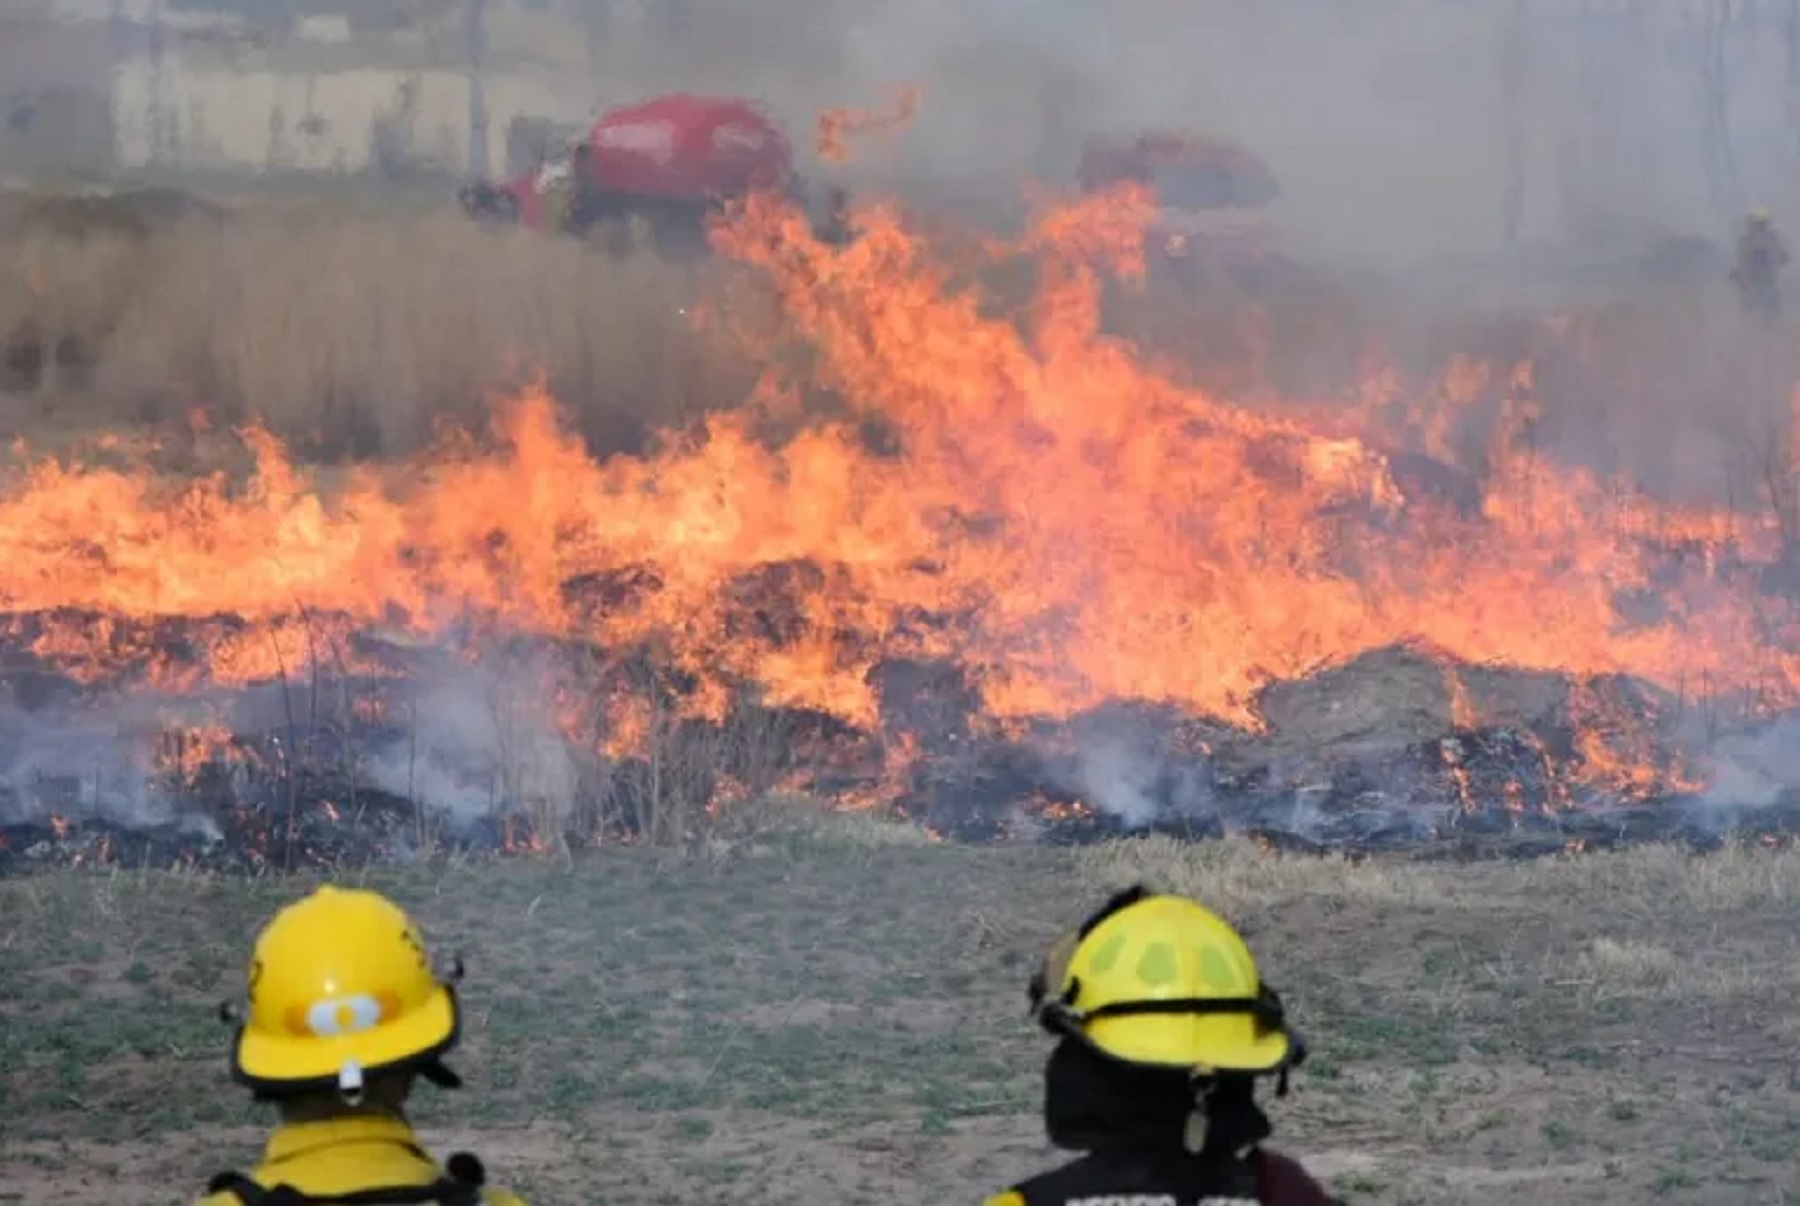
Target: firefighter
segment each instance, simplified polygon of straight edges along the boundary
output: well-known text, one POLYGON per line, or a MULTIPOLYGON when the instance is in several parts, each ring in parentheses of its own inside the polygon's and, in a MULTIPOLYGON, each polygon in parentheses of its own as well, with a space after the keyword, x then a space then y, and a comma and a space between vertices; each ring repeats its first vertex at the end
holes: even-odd
POLYGON ((1288 1072, 1304 1059, 1303 1040, 1287 1024, 1280 997, 1264 984, 1244 941, 1225 921, 1194 901, 1136 886, 1113 897, 1083 925, 1057 942, 1030 983, 1031 1012, 1058 1042, 1047 1060, 1044 1112, 1050 1143, 1080 1157, 990 1197, 986 1206, 1061 1206, 1074 1202, 1261 1203, 1271 1206, 1340 1206, 1298 1163, 1261 1147, 1272 1128, 1254 1097, 1256 1079, 1275 1077, 1277 1097, 1285 1093, 1288 1072))
POLYGON ((574 203, 575 185, 573 156, 559 155, 546 160, 539 168, 534 187, 539 197, 544 228, 549 233, 560 234, 568 232, 574 203))
POLYGON ((565 232, 583 239, 600 218, 600 197, 593 146, 588 139, 584 138, 574 147, 569 159, 570 176, 567 209, 564 216, 563 228, 565 232))
POLYGON ((231 1053, 232 1078, 250 1089, 255 1099, 276 1105, 280 1119, 259 1165, 249 1174, 226 1172, 214 1177, 201 1206, 306 1206, 358 1201, 401 1204, 437 1202, 449 1206, 525 1206, 520 1198, 486 1185, 480 1160, 458 1152, 442 1167, 420 1145, 404 1110, 418 1077, 450 1090, 462 1082, 441 1060, 460 1040, 459 959, 441 971, 432 964, 418 929, 400 907, 373 891, 324 886, 278 912, 258 937, 247 972, 247 1009, 238 1015, 231 1053))
POLYGON ((1777 277, 1790 258, 1784 243, 1774 227, 1769 209, 1759 206, 1751 212, 1738 238, 1732 278, 1738 289, 1741 303, 1748 312, 1767 318, 1776 317, 1782 310, 1777 277))
POLYGON ((851 222, 851 199, 849 191, 841 186, 833 186, 826 194, 826 211, 816 230, 816 237, 820 242, 834 246, 845 246, 854 240, 851 222))

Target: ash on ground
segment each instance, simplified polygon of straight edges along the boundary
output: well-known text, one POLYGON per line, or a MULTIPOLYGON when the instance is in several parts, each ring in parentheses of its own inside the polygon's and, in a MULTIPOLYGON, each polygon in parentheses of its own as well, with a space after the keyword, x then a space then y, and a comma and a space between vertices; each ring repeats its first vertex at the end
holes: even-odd
POLYGON ((1151 830, 1196 839, 1249 833, 1280 849, 1466 858, 1528 855, 1656 840, 1712 846, 1735 837, 1781 838, 1800 830, 1800 758, 1786 765, 1788 718, 1719 734, 1717 719, 1635 679, 1588 680, 1459 665, 1424 649, 1386 648, 1310 677, 1269 686, 1255 703, 1267 726, 1255 732, 1159 705, 1122 701, 1065 720, 999 724, 981 711, 977 689, 953 664, 892 661, 872 672, 883 721, 865 732, 813 711, 760 707, 748 691, 721 723, 691 718, 679 705, 695 685, 639 661, 544 645, 482 664, 410 650, 384 673, 312 682, 306 709, 267 687, 169 700, 60 682, 36 665, 0 711, 0 872, 75 865, 180 866, 259 873, 476 856, 555 845, 688 841, 763 791, 802 792, 847 806, 880 806, 957 841, 1068 844, 1151 830), (636 691, 637 714, 663 718, 630 749, 600 727, 573 734, 527 704, 572 701, 582 705, 636 691))

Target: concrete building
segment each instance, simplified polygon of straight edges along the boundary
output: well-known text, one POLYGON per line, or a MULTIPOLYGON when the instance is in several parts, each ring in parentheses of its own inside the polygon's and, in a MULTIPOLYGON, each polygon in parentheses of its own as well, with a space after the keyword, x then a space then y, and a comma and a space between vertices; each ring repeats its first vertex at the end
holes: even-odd
POLYGON ((10 18, 0 19, 0 172, 8 176, 35 176, 48 173, 105 174, 116 165, 116 146, 111 69, 116 49, 105 25, 79 24, 10 18))
MULTIPOLYGON (((0 18, 0 173, 28 176, 101 173, 138 167, 392 172, 415 168, 461 172, 471 161, 471 98, 467 34, 455 2, 412 7, 437 14, 435 21, 369 21, 370 11, 334 12, 322 4, 277 29, 143 0, 56 0, 54 17, 0 18)), ((506 128, 516 115, 578 118, 591 110, 593 98, 579 34, 553 27, 557 16, 503 10, 498 22, 504 63, 482 74, 488 119, 486 162, 502 162, 506 128)))

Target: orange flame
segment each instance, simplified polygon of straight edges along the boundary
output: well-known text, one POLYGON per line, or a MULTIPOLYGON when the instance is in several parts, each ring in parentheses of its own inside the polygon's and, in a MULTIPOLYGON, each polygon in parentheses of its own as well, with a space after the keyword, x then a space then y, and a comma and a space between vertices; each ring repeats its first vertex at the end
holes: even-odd
MULTIPOLYGON (((812 347, 811 370, 852 412, 772 447, 760 439, 754 408, 714 416, 647 456, 592 460, 540 386, 497 404, 490 447, 459 440, 405 466, 359 466, 332 489, 255 427, 240 433, 256 460, 248 480, 161 481, 149 473, 39 462, 0 490, 0 610, 32 619, 33 648, 79 676, 131 662, 160 685, 265 680, 329 656, 352 662, 348 634, 373 625, 426 637, 465 621, 580 640, 602 650, 649 646, 706 687, 684 706, 721 716, 732 684, 756 683, 766 704, 810 707, 868 727, 879 715, 869 671, 891 655, 958 660, 991 717, 1066 716, 1111 698, 1142 698, 1255 726, 1257 690, 1388 644, 1422 642, 1460 660, 1590 676, 1631 673, 1684 696, 1700 683, 1790 703, 1800 696, 1800 634, 1792 608, 1719 571, 1727 542, 1741 561, 1772 560, 1778 544, 1775 519, 1670 507, 1533 449, 1533 371, 1452 364, 1441 402, 1455 408, 1499 378, 1510 393, 1471 512, 1399 486, 1381 435, 1265 414, 1177 384, 1101 325, 1102 271, 1138 269, 1147 199, 1128 190, 1043 213, 1017 247, 1041 262, 1041 290, 1025 317, 991 315, 963 275, 878 206, 852 246, 816 242, 803 215, 773 198, 752 198, 715 233, 718 248, 767 276, 794 332, 812 347), (147 636, 144 624, 172 617, 223 617, 180 665, 147 636), (862 420, 879 420, 899 450, 872 450, 862 420), (747 579, 801 566, 747 603, 747 579), (1621 601, 1647 592, 1659 600, 1648 617, 1621 601)), ((647 740, 655 720, 642 701, 613 701, 595 745, 614 753, 647 740)), ((1649 773, 1613 746, 1584 738, 1580 756, 1592 773, 1637 791, 1649 773)), ((1396 421, 1434 449, 1449 445, 1429 415, 1396 421)), ((1458 718, 1471 716, 1460 682, 1451 679, 1458 718)))
POLYGON ((916 113, 922 96, 922 89, 916 85, 906 85, 891 89, 887 105, 879 109, 836 108, 822 111, 817 118, 816 149, 821 160, 834 165, 850 160, 849 140, 859 135, 900 129, 909 124, 916 113))
POLYGON ((879 776, 870 784, 849 790, 839 802, 840 807, 854 810, 887 811, 903 795, 907 787, 909 774, 921 754, 916 737, 912 734, 903 732, 882 748, 882 767, 879 776))
POLYGON ((206 766, 222 762, 237 761, 232 731, 222 724, 213 723, 189 727, 165 734, 156 760, 159 770, 181 783, 190 785, 196 782, 206 766))

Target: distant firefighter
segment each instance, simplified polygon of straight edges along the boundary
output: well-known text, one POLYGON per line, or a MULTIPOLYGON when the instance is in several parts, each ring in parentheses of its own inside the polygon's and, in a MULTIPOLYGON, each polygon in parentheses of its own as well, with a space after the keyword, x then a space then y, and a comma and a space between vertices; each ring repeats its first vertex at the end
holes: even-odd
POLYGON ((1732 278, 1738 289, 1741 303, 1748 313, 1771 319, 1782 311, 1778 280, 1779 274, 1789 260, 1789 254, 1781 237, 1774 227, 1769 210, 1759 206, 1751 212, 1738 238, 1732 278))
POLYGON ((852 242, 851 214, 851 202, 848 190, 839 186, 830 189, 826 197, 827 208, 824 218, 818 225, 816 233, 819 240, 830 245, 842 246, 852 242))

